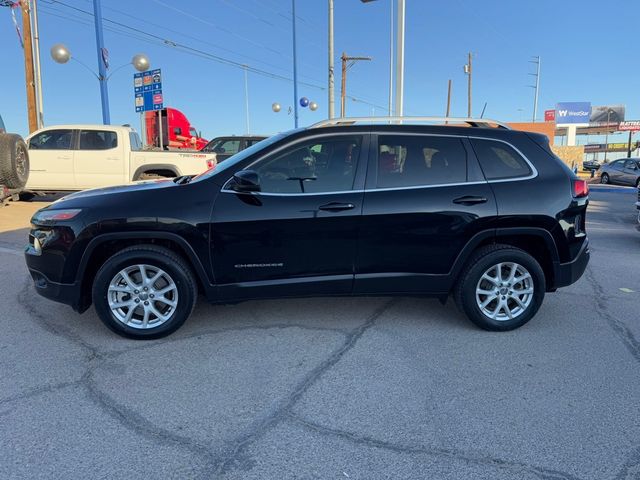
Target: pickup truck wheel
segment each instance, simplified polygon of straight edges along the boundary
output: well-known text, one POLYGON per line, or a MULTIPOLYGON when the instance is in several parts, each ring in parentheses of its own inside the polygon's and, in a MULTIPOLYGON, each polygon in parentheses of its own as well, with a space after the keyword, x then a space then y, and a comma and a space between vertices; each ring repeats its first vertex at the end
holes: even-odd
POLYGON ((456 303, 473 323, 483 329, 493 331, 506 331, 515 329, 525 324, 535 315, 543 301, 545 290, 545 278, 543 270, 535 259, 525 251, 506 245, 491 245, 478 250, 469 261, 460 276, 454 291, 456 303))
POLYGON ((11 134, 0 134, 0 184, 7 186, 10 189, 20 189, 24 187, 28 179, 29 173, 29 165, 28 150, 25 142, 19 135, 11 134))
POLYGON ((169 335, 181 326, 191 314, 197 298, 197 283, 190 268, 184 260, 171 251, 160 247, 143 245, 130 247, 115 254, 104 263, 96 275, 93 286, 93 300, 98 315, 108 328, 122 336, 135 339, 154 339, 169 335))

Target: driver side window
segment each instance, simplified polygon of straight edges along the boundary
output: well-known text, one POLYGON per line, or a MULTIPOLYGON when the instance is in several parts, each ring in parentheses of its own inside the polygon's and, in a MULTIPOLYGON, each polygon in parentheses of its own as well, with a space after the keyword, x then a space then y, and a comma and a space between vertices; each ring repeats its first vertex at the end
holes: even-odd
POLYGON ((319 139, 296 146, 259 163, 254 169, 259 174, 261 185, 261 191, 267 193, 321 193, 351 190, 353 186, 357 163, 361 147, 361 137, 347 136, 341 136, 333 138, 319 139))

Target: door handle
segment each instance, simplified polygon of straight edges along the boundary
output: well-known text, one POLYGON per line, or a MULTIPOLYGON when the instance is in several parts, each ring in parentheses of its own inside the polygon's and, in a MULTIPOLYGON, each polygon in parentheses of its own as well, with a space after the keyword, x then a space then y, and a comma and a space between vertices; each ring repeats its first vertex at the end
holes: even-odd
POLYGON ((355 205, 351 203, 330 202, 330 203, 320 206, 319 209, 325 211, 333 212, 337 212, 341 211, 348 210, 355 208, 355 205))
POLYGON ((485 203, 487 202, 487 198, 479 196, 462 196, 464 197, 460 197, 453 200, 453 203, 459 204, 466 205, 468 206, 478 204, 485 203))

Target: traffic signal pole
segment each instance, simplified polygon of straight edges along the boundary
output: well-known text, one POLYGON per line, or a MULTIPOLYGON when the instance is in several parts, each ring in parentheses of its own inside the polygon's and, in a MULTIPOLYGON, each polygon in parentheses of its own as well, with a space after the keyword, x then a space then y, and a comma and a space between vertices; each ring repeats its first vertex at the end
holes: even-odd
POLYGON ((96 40, 99 76, 98 77, 100 88, 103 124, 110 125, 109 99, 108 97, 107 76, 106 51, 104 47, 101 6, 101 0, 93 0, 96 40))

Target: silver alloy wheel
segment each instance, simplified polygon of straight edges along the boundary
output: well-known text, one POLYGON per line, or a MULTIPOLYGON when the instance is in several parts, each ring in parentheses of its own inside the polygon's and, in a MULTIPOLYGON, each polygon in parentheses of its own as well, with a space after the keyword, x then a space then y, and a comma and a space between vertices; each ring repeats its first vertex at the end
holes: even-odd
POLYGON ((489 318, 498 321, 506 321, 514 319, 524 313, 532 301, 534 292, 533 278, 526 268, 515 262, 503 262, 491 267, 484 272, 476 286, 476 302, 483 314, 489 318))
POLYGON ((116 319, 127 326, 138 329, 146 329, 158 327, 168 321, 175 313, 178 303, 178 291, 175 283, 168 273, 155 266, 143 264, 138 264, 127 267, 116 274, 109 284, 107 298, 111 312, 116 319))

